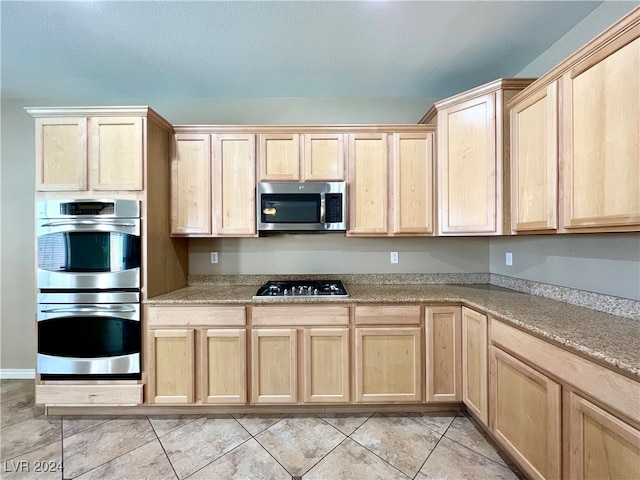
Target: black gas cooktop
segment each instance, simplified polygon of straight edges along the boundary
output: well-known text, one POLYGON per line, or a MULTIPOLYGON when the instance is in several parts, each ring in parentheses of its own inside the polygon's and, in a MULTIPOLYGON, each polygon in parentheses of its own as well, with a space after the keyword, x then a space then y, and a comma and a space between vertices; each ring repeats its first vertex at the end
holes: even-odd
POLYGON ((346 297, 349 295, 343 283, 339 280, 296 280, 288 281, 270 281, 264 284, 257 292, 253 299, 261 299, 269 297, 346 297))

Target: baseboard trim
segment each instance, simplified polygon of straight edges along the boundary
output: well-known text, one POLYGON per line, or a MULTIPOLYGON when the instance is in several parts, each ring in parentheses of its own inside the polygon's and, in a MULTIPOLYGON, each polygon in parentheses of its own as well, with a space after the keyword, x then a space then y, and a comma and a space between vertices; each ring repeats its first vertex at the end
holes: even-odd
POLYGON ((35 379, 35 369, 0 369, 0 379, 35 379))

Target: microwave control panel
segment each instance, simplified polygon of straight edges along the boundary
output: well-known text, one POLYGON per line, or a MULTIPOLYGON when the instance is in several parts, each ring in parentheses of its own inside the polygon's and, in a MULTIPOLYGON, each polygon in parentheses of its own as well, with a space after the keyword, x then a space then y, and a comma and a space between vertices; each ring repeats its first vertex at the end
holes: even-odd
POLYGON ((333 194, 329 193, 325 197, 327 213, 326 211, 326 223, 340 223, 343 221, 342 214, 342 193, 337 193, 333 194))

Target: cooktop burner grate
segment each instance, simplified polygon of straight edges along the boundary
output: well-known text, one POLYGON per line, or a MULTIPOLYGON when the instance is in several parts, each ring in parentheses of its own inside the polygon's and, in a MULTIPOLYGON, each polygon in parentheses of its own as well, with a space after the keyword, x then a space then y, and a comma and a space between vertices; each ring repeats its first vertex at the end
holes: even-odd
POLYGON ((349 295, 343 283, 339 280, 293 280, 291 281, 270 281, 264 284, 257 292, 253 299, 261 299, 267 297, 346 297, 349 295))

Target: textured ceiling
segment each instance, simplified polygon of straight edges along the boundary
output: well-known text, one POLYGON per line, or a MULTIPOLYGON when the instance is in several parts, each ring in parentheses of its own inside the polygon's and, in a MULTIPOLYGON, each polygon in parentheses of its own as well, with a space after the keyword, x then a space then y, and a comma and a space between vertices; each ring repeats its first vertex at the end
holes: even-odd
POLYGON ((499 77, 514 76, 601 3, 588 1, 426 2, 373 1, 255 2, 134 2, 114 1, 62 2, 4 2, 0 3, 2 19, 2 98, 27 98, 86 101, 91 98, 179 99, 243 97, 444 97, 499 77))

